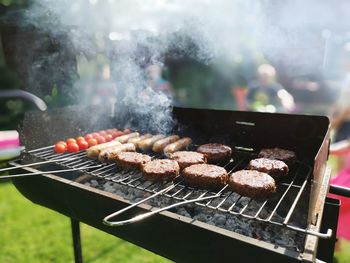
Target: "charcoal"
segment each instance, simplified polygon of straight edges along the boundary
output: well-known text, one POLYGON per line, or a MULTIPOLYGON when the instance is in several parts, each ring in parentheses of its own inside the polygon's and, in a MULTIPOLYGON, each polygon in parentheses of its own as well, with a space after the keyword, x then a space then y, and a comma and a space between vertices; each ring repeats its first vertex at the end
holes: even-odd
MULTIPOLYGON (((171 212, 212 225, 243 235, 261 240, 279 246, 295 251, 302 251, 305 240, 305 234, 277 226, 246 218, 236 215, 216 210, 203 206, 199 206, 195 204, 189 204, 185 206, 179 206, 171 209, 171 212)), ((151 195, 152 193, 146 191, 120 184, 107 181, 98 182, 95 180, 91 180, 84 183, 87 185, 101 189, 105 191, 113 193, 124 198, 132 203, 138 202, 151 195)), ((181 201, 164 195, 160 195, 145 202, 151 206, 161 208, 181 201)), ((250 198, 242 197, 237 203, 237 210, 238 210, 249 204, 245 212, 254 214, 260 208, 261 202, 253 200, 249 202, 250 198)), ((237 195, 233 194, 225 200, 231 203, 237 201, 237 195)), ((264 208, 261 212, 259 216, 267 215, 271 212, 264 208)), ((275 220, 284 220, 277 212, 274 216, 275 220)), ((192 191, 186 188, 181 195, 181 197, 192 191)), ((150 186, 149 182, 144 182, 142 186, 150 186)), ((212 205, 218 204, 213 201, 212 205)), ((304 217, 302 214, 300 218, 304 217)), ((193 196, 199 196, 197 194, 193 196)))

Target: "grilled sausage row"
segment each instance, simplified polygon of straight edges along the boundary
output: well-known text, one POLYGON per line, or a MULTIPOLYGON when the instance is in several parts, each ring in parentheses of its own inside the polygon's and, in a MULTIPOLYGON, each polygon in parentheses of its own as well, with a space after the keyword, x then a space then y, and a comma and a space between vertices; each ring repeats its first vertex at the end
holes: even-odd
POLYGON ((145 134, 141 136, 138 132, 134 132, 124 135, 120 136, 110 142, 105 143, 94 146, 87 149, 87 156, 91 158, 98 159, 103 162, 108 162, 112 160, 117 153, 127 151, 136 151, 137 148, 143 151, 149 151, 151 150, 157 153, 163 152, 168 156, 172 153, 186 148, 193 142, 189 137, 181 138, 177 135, 172 135, 167 137, 161 134, 157 135, 145 134))

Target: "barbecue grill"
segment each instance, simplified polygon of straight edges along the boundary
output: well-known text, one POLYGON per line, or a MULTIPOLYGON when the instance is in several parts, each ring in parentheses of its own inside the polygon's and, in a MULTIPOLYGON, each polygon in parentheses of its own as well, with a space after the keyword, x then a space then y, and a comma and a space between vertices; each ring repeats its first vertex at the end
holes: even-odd
MULTIPOLYGON (((291 167, 290 176, 279 184, 278 191, 274 197, 264 200, 255 200, 240 196, 225 187, 216 192, 192 188, 181 181, 181 176, 168 183, 153 183, 145 180, 138 172, 122 169, 114 164, 103 164, 87 158, 84 152, 55 155, 52 145, 24 151, 20 160, 11 162, 12 166, 21 168, 23 172, 18 178, 13 176, 13 183, 22 194, 33 202, 57 211, 71 218, 76 262, 81 262, 79 229, 78 222, 80 221, 140 246, 172 260, 183 262, 214 262, 233 259, 248 262, 259 260, 275 262, 299 262, 332 261, 339 208, 338 200, 325 197, 329 189, 330 170, 327 166, 329 143, 329 122, 326 117, 248 112, 178 108, 174 107, 172 116, 176 122, 173 132, 182 136, 192 137, 195 146, 203 143, 218 142, 231 146, 234 150, 232 158, 229 162, 219 164, 231 172, 242 169, 263 148, 277 147, 295 150, 299 161, 291 167), (291 244, 280 241, 281 236, 292 239, 291 244), (40 162, 35 169, 31 164, 40 162)), ((62 112, 55 112, 43 119, 41 115, 35 117, 40 123, 30 118, 23 126, 22 135, 27 143, 27 149, 42 144, 49 130, 59 131, 65 121, 71 124, 71 120, 62 120, 62 112), (33 125, 36 132, 32 132, 33 125)), ((146 130, 137 117, 120 115, 112 118, 100 125, 111 125, 122 128, 127 127, 144 132, 152 131, 152 127, 146 130)), ((53 133, 56 140, 64 137, 68 131, 53 133)), ((334 187, 331 189, 342 191, 347 194, 347 190, 334 187)), ((164 158, 160 155, 152 155, 156 158, 164 158)))

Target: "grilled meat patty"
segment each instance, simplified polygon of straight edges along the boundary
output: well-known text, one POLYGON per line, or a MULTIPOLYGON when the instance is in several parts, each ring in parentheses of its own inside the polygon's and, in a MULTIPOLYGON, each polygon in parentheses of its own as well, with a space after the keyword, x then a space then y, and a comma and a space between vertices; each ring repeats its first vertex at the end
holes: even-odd
POLYGON ((270 196, 276 192, 276 184, 274 179, 268 174, 253 170, 241 170, 231 174, 228 183, 231 189, 241 195, 253 198, 265 198, 270 196))
POLYGON ((291 163, 297 160, 296 154, 293 151, 279 148, 267 148, 261 150, 258 156, 260 158, 274 159, 283 161, 287 163, 291 163))
POLYGON ((232 149, 228 146, 222 144, 212 143, 208 143, 210 144, 205 144, 200 146, 197 148, 197 152, 204 154, 207 159, 208 163, 218 163, 223 161, 227 161, 231 156, 232 152, 232 149))
POLYGON ((180 171, 180 168, 177 162, 173 160, 163 159, 158 159, 146 163, 146 164, 142 165, 142 170, 144 177, 148 180, 154 181, 171 180, 178 176, 180 171))
POLYGON ((179 165, 181 170, 187 167, 195 164, 199 164, 206 163, 206 159, 204 155, 204 154, 196 152, 190 151, 180 151, 170 154, 169 158, 178 162, 179 165))
POLYGON ((214 165, 206 164, 196 164, 188 167, 184 169, 183 174, 185 181, 190 185, 195 187, 204 188, 215 189, 222 188, 227 183, 228 177, 226 170, 222 167, 214 165))
POLYGON ((121 152, 117 154, 115 159, 118 165, 128 169, 141 169, 143 164, 144 164, 151 161, 151 157, 145 154, 143 154, 135 152, 121 152))
POLYGON ((282 178, 288 174, 289 170, 287 164, 282 161, 263 158, 257 158, 259 159, 254 159, 249 162, 248 169, 253 170, 259 171, 268 174, 276 179, 278 179, 282 178))

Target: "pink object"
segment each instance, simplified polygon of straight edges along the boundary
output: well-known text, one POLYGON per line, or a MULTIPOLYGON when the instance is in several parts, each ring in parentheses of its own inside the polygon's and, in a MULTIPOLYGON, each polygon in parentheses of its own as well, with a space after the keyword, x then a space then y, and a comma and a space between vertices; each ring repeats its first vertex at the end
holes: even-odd
POLYGON ((18 131, 0 131, 0 149, 4 149, 15 148, 19 146, 20 144, 18 131))
POLYGON ((237 107, 238 110, 246 110, 246 101, 247 89, 243 87, 235 87, 234 89, 233 87, 233 92, 237 107))
MULTIPOLYGON (((340 196, 332 194, 329 194, 329 196, 335 198, 339 199, 341 203, 340 210, 339 218, 338 222, 337 237, 342 238, 349 240, 350 240, 350 198, 340 196)), ((331 179, 331 184, 337 185, 350 188, 350 156, 348 156, 345 167, 337 174, 337 176, 331 179)))

